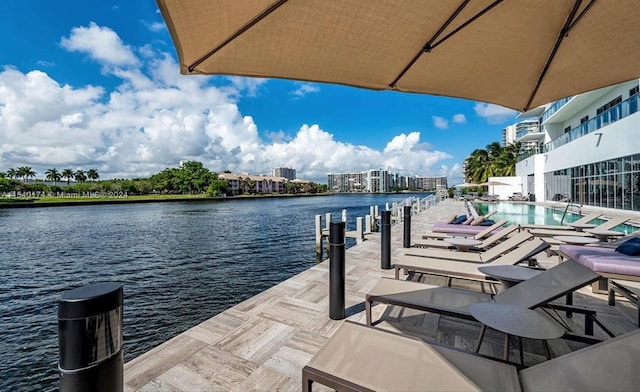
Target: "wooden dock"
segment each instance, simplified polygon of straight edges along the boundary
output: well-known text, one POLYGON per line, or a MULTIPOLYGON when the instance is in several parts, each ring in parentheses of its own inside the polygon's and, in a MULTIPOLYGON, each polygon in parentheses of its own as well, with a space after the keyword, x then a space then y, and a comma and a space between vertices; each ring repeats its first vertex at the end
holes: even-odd
MULTIPOLYGON (((125 391, 301 391, 301 370, 342 322, 329 319, 329 294, 328 261, 325 261, 215 316, 127 363, 125 367, 125 391)), ((469 349, 474 348, 481 324, 392 306, 376 305, 373 317, 385 319, 378 327, 395 330, 421 337, 427 340, 469 349)), ((380 235, 374 232, 370 238, 346 251, 346 302, 348 319, 364 323, 364 296, 382 276, 393 277, 393 270, 380 270, 380 235)), ((598 312, 598 316, 616 335, 638 328, 635 324, 636 311, 623 299, 618 299, 616 307, 608 306, 606 296, 591 293, 590 288, 583 288, 574 297, 574 304, 588 306, 598 312)), ((416 239, 436 221, 465 211, 464 203, 447 200, 412 217, 412 238, 416 239)), ((500 357, 502 353, 503 335, 489 330, 485 337, 481 353, 500 357)), ((403 225, 394 225, 392 229, 392 262, 403 254, 403 225)), ((545 359, 541 347, 525 340, 525 361, 529 366, 545 359)), ((582 347, 576 344, 557 339, 549 343, 554 357, 582 347)), ((581 317, 573 317, 569 322, 580 331, 581 317)), ((546 259, 542 256, 539 261, 550 266, 556 263, 556 259, 546 259)), ((457 280, 453 283, 478 289, 477 285, 457 280)), ((444 284, 444 280, 429 278, 429 283, 444 284)), ((596 327, 596 336, 605 339, 605 335, 596 327)), ((317 390, 327 390, 318 384, 317 390)), ((416 275, 415 279, 425 279, 416 275)))

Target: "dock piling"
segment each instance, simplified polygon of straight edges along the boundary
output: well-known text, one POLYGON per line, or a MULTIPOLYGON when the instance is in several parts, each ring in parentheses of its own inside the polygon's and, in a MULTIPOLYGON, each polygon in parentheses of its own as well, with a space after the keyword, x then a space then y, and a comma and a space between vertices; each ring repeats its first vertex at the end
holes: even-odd
POLYGON ((381 234, 381 269, 391 269, 391 211, 385 211, 382 213, 381 234))
POLYGON ((315 218, 315 242, 316 254, 318 259, 322 259, 322 228, 321 215, 316 213, 315 218))
POLYGON ((361 217, 357 217, 356 222, 356 243, 360 243, 364 241, 364 237, 363 218, 361 217))
POLYGON ((404 226, 403 247, 406 248, 410 248, 411 246, 411 215, 412 207, 410 206, 404 206, 404 226))
POLYGON ((96 283, 69 290, 61 295, 58 304, 59 370, 60 392, 75 392, 88 391, 105 392, 109 391, 122 392, 124 387, 123 368, 123 285, 116 283, 96 283))
POLYGON ((329 298, 330 306, 329 317, 334 320, 340 320, 345 318, 345 222, 330 222, 330 235, 329 240, 330 248, 329 257, 330 255, 329 272, 330 283, 329 298))

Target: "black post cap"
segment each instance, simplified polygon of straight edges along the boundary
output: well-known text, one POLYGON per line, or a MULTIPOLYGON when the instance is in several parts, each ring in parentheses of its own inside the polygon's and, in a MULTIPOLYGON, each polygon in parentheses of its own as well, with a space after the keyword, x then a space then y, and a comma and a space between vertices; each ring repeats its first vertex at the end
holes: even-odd
POLYGON ((122 305, 123 301, 123 288, 122 284, 116 283, 95 283, 67 291, 60 296, 58 310, 58 319, 73 319, 84 318, 106 313, 122 305))

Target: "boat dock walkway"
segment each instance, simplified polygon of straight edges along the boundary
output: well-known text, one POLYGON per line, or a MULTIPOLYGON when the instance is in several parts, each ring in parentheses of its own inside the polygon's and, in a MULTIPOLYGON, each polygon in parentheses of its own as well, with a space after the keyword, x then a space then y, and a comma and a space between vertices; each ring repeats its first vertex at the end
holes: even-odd
MULTIPOLYGON (((329 262, 325 261, 213 317, 125 364, 125 391, 298 391, 302 389, 301 370, 330 337, 342 322, 329 319, 329 262)), ((393 306, 375 305, 374 319, 384 315, 384 321, 378 327, 415 335, 427 340, 473 350, 480 328, 480 324, 393 306)), ((393 277, 393 270, 382 270, 380 266, 381 246, 379 233, 372 233, 368 240, 346 250, 346 295, 347 319, 365 323, 364 296, 376 283, 380 277, 393 277)), ((608 306, 606 296, 591 293, 591 288, 587 286, 574 295, 574 305, 587 305, 598 312, 598 317, 617 335, 637 328, 634 323, 637 312, 623 299, 618 300, 615 307, 608 306)), ((448 199, 412 217, 412 240, 418 239, 436 221, 446 219, 456 213, 465 213, 465 203, 448 199)), ((481 353, 498 357, 502 355, 503 334, 488 329, 482 345, 481 353)), ((391 238, 392 262, 403 255, 403 224, 392 226, 391 238)), ((556 339, 549 342, 554 357, 580 348, 574 343, 556 339)), ((525 340, 525 361, 530 365, 545 360, 543 352, 525 340)), ((550 266, 556 263, 556 258, 546 260, 544 254, 537 261, 550 266)), ((427 278, 431 284, 445 284, 444 278, 427 278)), ((574 316, 571 321, 579 331, 581 318, 574 316)), ((461 286, 478 284, 454 280, 454 285, 461 286)), ((605 339, 606 335, 596 327, 596 336, 605 339)), ((314 390, 328 390, 320 385, 314 385, 314 390)))

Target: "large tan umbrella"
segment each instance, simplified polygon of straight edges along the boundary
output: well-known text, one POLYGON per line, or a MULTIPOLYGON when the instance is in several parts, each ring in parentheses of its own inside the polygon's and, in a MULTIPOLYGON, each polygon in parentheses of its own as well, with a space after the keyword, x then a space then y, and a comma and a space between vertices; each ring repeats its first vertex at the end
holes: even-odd
POLYGON ((465 188, 478 187, 479 185, 480 184, 470 183, 463 183, 461 184, 456 185, 453 187, 460 188, 465 188))
POLYGON ((503 182, 492 180, 490 181, 489 181, 479 184, 480 186, 484 186, 491 187, 491 192, 489 193, 493 194, 493 187, 496 186, 501 186, 512 185, 503 182))
POLYGON ((489 181, 479 184, 481 186, 501 186, 512 185, 507 183, 491 180, 493 181, 489 181))
POLYGON ((173 39, 183 74, 220 74, 289 79, 335 83, 382 90, 386 89, 458 97, 493 103, 522 111, 568 96, 640 77, 640 2, 633 0, 353 0, 156 0, 173 39))

